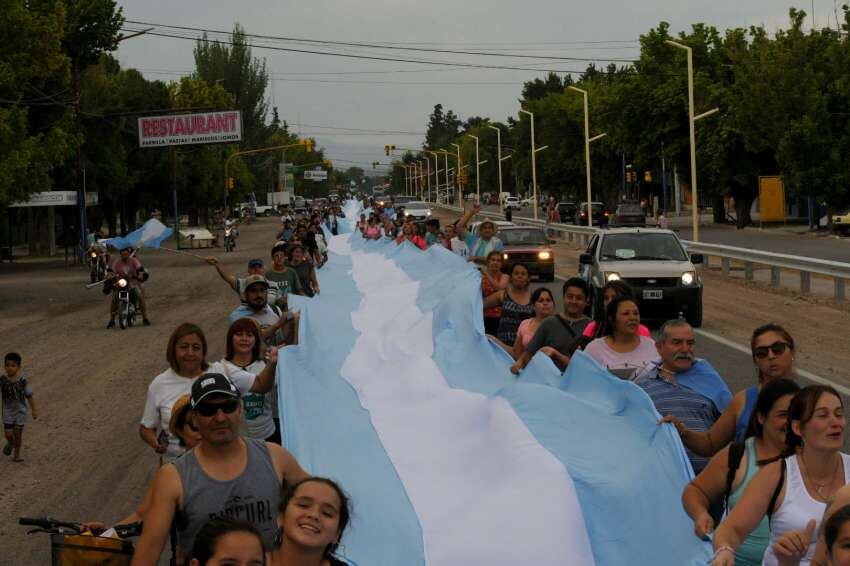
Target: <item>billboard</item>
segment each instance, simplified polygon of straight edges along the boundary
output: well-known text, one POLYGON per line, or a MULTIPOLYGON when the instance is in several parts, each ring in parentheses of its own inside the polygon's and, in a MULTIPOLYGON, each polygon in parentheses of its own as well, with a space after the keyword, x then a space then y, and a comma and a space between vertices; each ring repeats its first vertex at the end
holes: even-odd
POLYGON ((230 110, 188 114, 166 115, 142 117, 138 118, 139 147, 154 147, 229 142, 239 142, 242 138, 242 131, 241 112, 237 110, 230 110))
MULTIPOLYGON (((76 191, 46 191, 31 193, 27 201, 17 202, 9 205, 9 207, 31 207, 54 206, 69 206, 77 204, 78 199, 76 191)), ((86 206, 93 206, 99 203, 97 192, 86 192, 86 206)))

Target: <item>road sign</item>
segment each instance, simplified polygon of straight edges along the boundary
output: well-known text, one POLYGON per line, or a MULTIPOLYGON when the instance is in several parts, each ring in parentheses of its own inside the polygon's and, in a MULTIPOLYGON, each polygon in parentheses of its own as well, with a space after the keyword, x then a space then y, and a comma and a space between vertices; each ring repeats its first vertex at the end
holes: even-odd
POLYGON ((312 180, 316 182, 327 180, 327 172, 323 170, 315 170, 311 171, 304 171, 304 177, 303 175, 304 180, 312 180))

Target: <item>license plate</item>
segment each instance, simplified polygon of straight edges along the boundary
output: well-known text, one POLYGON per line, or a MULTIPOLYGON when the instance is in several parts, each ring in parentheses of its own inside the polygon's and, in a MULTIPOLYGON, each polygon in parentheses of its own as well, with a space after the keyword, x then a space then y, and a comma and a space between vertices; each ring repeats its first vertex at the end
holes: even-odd
POLYGON ((663 290, 643 290, 642 295, 643 299, 655 300, 663 298, 663 290))

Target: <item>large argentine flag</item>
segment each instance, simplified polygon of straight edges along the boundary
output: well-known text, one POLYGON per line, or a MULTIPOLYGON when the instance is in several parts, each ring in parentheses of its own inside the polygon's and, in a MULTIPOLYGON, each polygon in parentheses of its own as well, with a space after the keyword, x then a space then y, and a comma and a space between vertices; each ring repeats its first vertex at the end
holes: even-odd
POLYGON ((166 226, 156 219, 150 219, 138 229, 130 233, 123 237, 116 237, 103 240, 100 242, 117 249, 122 249, 128 247, 137 247, 159 248, 162 242, 170 237, 173 233, 173 229, 166 226))
MULTIPOLYGON (((685 566, 707 563, 710 547, 695 538, 679 497, 691 473, 681 445, 670 428, 656 425, 658 416, 647 396, 634 385, 611 376, 582 354, 578 354, 563 377, 546 357, 537 355, 518 380, 510 374, 506 355, 483 336, 479 274, 459 257, 437 246, 423 252, 408 244, 366 241, 355 233, 331 238, 329 263, 320 271, 322 295, 301 301, 300 345, 283 350, 278 375, 285 444, 308 472, 337 479, 352 496, 355 514, 341 546, 350 563, 362 566, 626 565, 685 566)), ((349 208, 346 219, 357 219, 356 209, 349 208)))

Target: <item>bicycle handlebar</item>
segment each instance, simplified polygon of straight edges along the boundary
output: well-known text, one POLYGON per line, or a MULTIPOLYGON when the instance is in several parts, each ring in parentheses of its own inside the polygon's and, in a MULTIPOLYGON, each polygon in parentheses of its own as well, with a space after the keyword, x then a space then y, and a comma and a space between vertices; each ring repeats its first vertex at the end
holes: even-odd
POLYGON ((48 517, 38 518, 21 517, 19 520, 19 524, 25 526, 34 526, 49 531, 64 527, 80 532, 83 530, 81 524, 57 520, 48 517))

